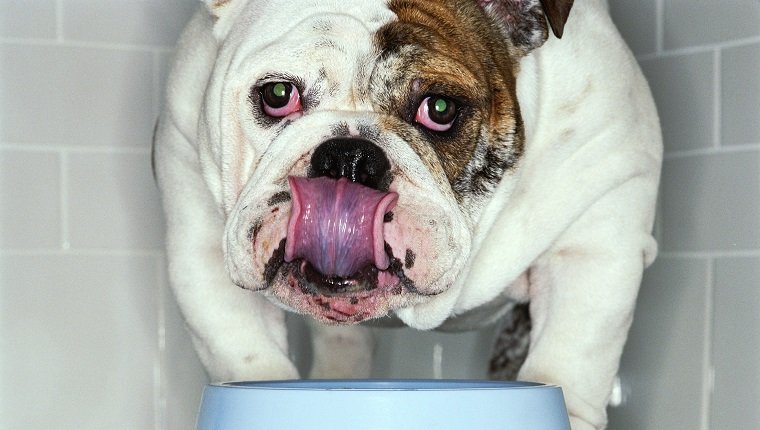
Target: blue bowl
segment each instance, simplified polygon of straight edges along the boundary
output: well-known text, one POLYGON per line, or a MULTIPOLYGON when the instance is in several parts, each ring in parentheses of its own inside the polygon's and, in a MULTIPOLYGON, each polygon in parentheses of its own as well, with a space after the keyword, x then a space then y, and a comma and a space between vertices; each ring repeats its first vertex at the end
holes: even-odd
POLYGON ((208 385, 204 391, 197 423, 197 430, 254 430, 258 429, 335 430, 423 430, 427 429, 468 430, 571 430, 561 388, 556 386, 533 383, 472 380, 292 380, 288 381, 239 382, 208 385))

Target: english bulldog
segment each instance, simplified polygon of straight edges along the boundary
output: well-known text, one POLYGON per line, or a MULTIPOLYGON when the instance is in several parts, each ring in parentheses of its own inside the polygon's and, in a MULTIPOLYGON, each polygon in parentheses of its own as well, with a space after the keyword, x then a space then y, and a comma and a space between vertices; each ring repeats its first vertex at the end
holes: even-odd
POLYGON ((167 221, 167 252, 170 282, 200 358, 212 380, 368 377, 373 343, 366 322, 398 320, 416 329, 473 329, 509 317, 517 302, 529 304, 529 349, 516 377, 562 386, 574 430, 605 428, 607 405, 632 316, 643 269, 653 261, 657 246, 651 234, 661 159, 661 137, 655 105, 638 65, 613 25, 603 0, 456 0, 206 0, 181 36, 154 142, 154 161, 167 221), (301 376, 289 357, 285 311, 311 316, 314 360, 310 374, 301 376))

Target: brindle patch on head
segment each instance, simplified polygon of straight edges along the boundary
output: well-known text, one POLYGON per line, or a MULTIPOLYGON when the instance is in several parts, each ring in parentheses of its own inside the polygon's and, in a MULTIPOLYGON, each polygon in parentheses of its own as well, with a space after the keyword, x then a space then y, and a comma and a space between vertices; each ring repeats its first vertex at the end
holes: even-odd
POLYGON ((455 0, 428 1, 414 0, 391 0, 388 5, 398 19, 380 28, 375 36, 380 55, 370 86, 374 104, 387 115, 383 127, 392 130, 408 142, 433 173, 442 172, 457 195, 490 192, 508 168, 512 166, 522 152, 522 127, 515 90, 517 59, 510 43, 475 3, 455 0), (421 101, 430 94, 451 98, 457 104, 458 112, 450 131, 432 132, 414 121, 416 111, 421 101))

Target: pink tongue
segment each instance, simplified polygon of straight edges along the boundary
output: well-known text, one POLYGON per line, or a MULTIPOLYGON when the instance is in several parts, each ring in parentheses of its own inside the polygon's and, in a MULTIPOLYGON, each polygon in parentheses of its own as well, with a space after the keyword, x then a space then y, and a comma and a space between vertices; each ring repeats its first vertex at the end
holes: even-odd
POLYGON ((288 226, 288 232, 285 250, 285 261, 290 262, 297 258, 302 258, 309 262, 322 274, 328 276, 350 276, 372 261, 379 270, 386 270, 389 265, 389 259, 384 249, 383 225, 384 215, 395 206, 398 195, 393 192, 383 192, 352 182, 345 178, 336 180, 324 177, 314 178, 292 177, 288 178, 292 193, 292 209, 288 226))

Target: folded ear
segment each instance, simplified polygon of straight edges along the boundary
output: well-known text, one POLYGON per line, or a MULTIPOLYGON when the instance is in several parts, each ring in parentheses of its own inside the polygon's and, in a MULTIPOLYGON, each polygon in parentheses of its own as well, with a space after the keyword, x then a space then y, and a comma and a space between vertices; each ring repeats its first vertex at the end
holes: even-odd
POLYGON ((574 0, 541 0, 544 11, 554 34, 557 38, 561 38, 563 34, 565 23, 567 22, 574 0))
POLYGON ((526 53, 542 45, 548 37, 547 19, 556 37, 561 38, 574 0, 476 0, 483 9, 496 23, 513 43, 515 47, 526 53))
POLYGON ((220 40, 226 36, 239 13, 248 2, 248 0, 201 0, 206 6, 210 14, 214 20, 214 35, 220 40))

